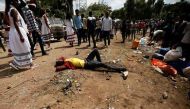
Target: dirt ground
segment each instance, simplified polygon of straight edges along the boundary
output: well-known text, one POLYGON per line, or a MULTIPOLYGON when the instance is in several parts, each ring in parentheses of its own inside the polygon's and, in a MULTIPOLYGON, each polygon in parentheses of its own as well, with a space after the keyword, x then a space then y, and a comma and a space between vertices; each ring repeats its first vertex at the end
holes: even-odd
POLYGON ((119 36, 117 40, 113 39, 110 46, 107 48, 100 48, 103 46, 103 42, 99 42, 98 45, 103 61, 107 62, 109 61, 118 60, 118 63, 126 66, 129 72, 128 80, 122 80, 121 74, 112 72, 106 72, 82 70, 67 70, 55 73, 54 65, 56 58, 61 56, 68 57, 76 57, 85 58, 92 49, 93 48, 86 48, 87 43, 83 43, 80 47, 76 46, 72 48, 68 47, 64 41, 52 43, 52 50, 48 51, 49 55, 42 57, 38 49, 36 52, 37 59, 33 62, 39 67, 25 71, 15 71, 9 67, 8 62, 12 60, 12 57, 7 57, 7 53, 0 52, 0 109, 190 109, 190 102, 188 97, 188 93, 190 89, 189 81, 179 75, 174 79, 164 76, 153 70, 148 59, 143 58, 144 53, 142 54, 136 54, 131 48, 131 41, 124 44, 119 43, 121 40, 119 36), (67 88, 67 83, 71 83, 72 86, 67 88), (75 55, 77 50, 80 55, 75 55), (67 82, 68 79, 71 82, 67 82))

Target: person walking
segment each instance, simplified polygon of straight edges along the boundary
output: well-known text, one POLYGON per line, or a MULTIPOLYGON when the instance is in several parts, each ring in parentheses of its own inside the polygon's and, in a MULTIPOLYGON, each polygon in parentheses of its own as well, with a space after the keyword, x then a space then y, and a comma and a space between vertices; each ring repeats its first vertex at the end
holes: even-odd
POLYGON ((83 31, 82 26, 83 28, 83 22, 82 24, 81 16, 78 14, 80 13, 78 9, 75 10, 76 15, 74 16, 73 21, 74 26, 77 33, 78 42, 78 46, 82 45, 81 44, 81 40, 83 31))
POLYGON ((73 27, 73 23, 71 15, 68 13, 67 12, 66 19, 64 22, 64 23, 66 26, 66 31, 67 35, 66 42, 68 42, 69 43, 72 48, 74 43, 75 39, 74 41, 75 35, 73 28, 75 27, 73 27))
POLYGON ((48 18, 46 14, 46 11, 44 10, 42 10, 42 16, 41 20, 42 26, 41 27, 42 37, 45 39, 47 39, 48 47, 49 49, 50 47, 51 40, 50 42, 51 35, 51 32, 50 23, 48 18))
POLYGON ((20 14, 15 7, 19 1, 15 0, 13 2, 10 0, 6 0, 6 10, 5 12, 9 19, 10 27, 9 36, 10 48, 12 51, 13 57, 14 55, 14 60, 9 64, 10 66, 17 70, 22 69, 26 69, 31 68, 33 64, 32 63, 32 56, 30 52, 30 44, 28 40, 27 34, 25 28, 25 24, 23 19, 20 14))
POLYGON ((87 42, 87 20, 84 15, 85 14, 81 14, 82 22, 83 23, 82 34, 83 42, 87 42))
POLYGON ((95 35, 96 21, 95 17, 93 17, 92 12, 89 12, 89 16, 87 20, 87 25, 88 33, 88 37, 89 45, 87 46, 91 46, 90 41, 90 37, 92 37, 94 47, 93 45, 93 48, 96 48, 96 44, 95 35))
MULTIPOLYGON (((42 55, 48 55, 44 49, 43 43, 41 35, 41 32, 36 20, 34 15, 33 12, 35 10, 36 6, 35 4, 29 4, 27 5, 24 7, 23 7, 25 19, 27 24, 30 35, 32 35, 33 41, 31 52, 34 58, 35 56, 34 51, 35 45, 37 42, 37 38, 40 45, 42 55)), ((29 40, 31 40, 30 37, 29 40)))
POLYGON ((122 21, 121 32, 122 30, 122 41, 123 39, 122 43, 125 43, 125 39, 128 37, 130 37, 130 34, 131 22, 130 22, 128 14, 126 14, 126 18, 122 21))
POLYGON ((100 19, 97 18, 96 21, 96 41, 100 41, 101 37, 100 39, 101 29, 102 25, 100 24, 102 23, 100 19))
POLYGON ((108 40, 108 45, 110 45, 110 33, 112 30, 112 20, 109 16, 109 12, 107 12, 106 11, 105 16, 102 21, 102 27, 104 38, 104 43, 106 47, 107 45, 107 41, 105 40, 108 40))

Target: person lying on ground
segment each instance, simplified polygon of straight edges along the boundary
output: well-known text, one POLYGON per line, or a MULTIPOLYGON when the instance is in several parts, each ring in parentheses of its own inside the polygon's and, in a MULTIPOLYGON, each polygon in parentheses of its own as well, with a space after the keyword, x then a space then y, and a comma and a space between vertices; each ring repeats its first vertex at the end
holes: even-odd
POLYGON ((72 58, 66 58, 62 57, 57 60, 55 65, 56 69, 56 72, 61 71, 67 69, 73 69, 71 70, 78 69, 84 69, 93 70, 93 71, 97 69, 98 68, 106 68, 104 69, 115 71, 123 74, 123 79, 126 80, 128 75, 128 72, 126 68, 124 67, 117 67, 110 65, 107 64, 102 62, 99 51, 96 49, 94 49, 88 56, 86 59, 72 58), (94 60, 95 56, 97 60, 94 60))

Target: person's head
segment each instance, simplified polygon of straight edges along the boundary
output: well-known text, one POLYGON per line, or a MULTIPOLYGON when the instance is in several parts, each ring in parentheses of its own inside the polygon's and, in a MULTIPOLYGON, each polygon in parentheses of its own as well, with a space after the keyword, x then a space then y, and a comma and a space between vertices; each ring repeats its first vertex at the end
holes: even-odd
POLYGON ((44 9, 41 10, 41 15, 44 16, 42 15, 46 14, 46 10, 44 9))
POLYGON ((105 17, 109 18, 107 17, 109 17, 109 12, 107 10, 105 13, 105 17))
POLYGON ((81 14, 81 18, 84 18, 84 14, 81 14))
POLYGON ((35 11, 36 7, 36 4, 32 3, 33 4, 28 4, 29 9, 33 11, 35 11))
POLYGON ((71 14, 69 13, 66 14, 66 19, 69 20, 72 18, 71 14))
POLYGON ((90 18, 92 15, 92 11, 90 11, 89 14, 90 18))
POLYGON ((13 1, 12 4, 14 7, 18 8, 19 5, 18 0, 11 0, 13 1))
POLYGON ((104 16, 103 12, 100 17, 103 17, 104 16))
POLYGON ((76 8, 75 12, 78 17, 79 15, 79 10, 77 9, 76 8))

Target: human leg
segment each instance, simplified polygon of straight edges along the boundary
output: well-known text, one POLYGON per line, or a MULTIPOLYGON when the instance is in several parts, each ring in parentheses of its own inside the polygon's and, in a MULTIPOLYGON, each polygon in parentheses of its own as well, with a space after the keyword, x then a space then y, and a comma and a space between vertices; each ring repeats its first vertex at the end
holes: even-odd
POLYGON ((90 36, 91 34, 89 30, 88 31, 88 37, 89 47, 91 45, 90 42, 90 36))
POLYGON ((108 45, 110 45, 110 31, 107 31, 106 35, 107 34, 108 45))
POLYGON ((34 53, 32 49, 34 48, 34 45, 30 36, 28 35, 30 34, 27 34, 28 38, 31 48, 31 53, 33 57, 34 55, 34 53))
POLYGON ((88 61, 94 60, 95 56, 97 60, 97 61, 101 62, 101 59, 99 51, 96 49, 94 49, 88 56, 86 59, 88 61))
POLYGON ((6 51, 6 50, 2 42, 1 37, 0 38, 0 48, 1 46, 4 52, 6 51))
POLYGON ((85 69, 96 70, 94 69, 101 68, 105 68, 106 70, 110 70, 115 71, 120 73, 126 71, 127 71, 127 69, 123 67, 117 67, 109 65, 106 64, 98 61, 92 61, 94 60, 90 61, 87 61, 85 65, 85 69))
POLYGON ((122 41, 123 39, 122 43, 126 42, 125 41, 126 35, 125 37, 126 33, 124 32, 122 32, 122 41))
POLYGON ((94 32, 96 31, 94 29, 91 33, 92 38, 93 42, 93 46, 94 44, 93 48, 96 48, 96 43, 95 36, 94 32))
POLYGON ((103 31, 104 44, 106 46, 107 46, 107 42, 106 39, 107 41, 107 36, 106 31, 103 31))
POLYGON ((42 39, 39 33, 35 31, 35 34, 38 39, 38 43, 39 42, 42 54, 42 55, 46 55, 46 52, 45 52, 42 39))

